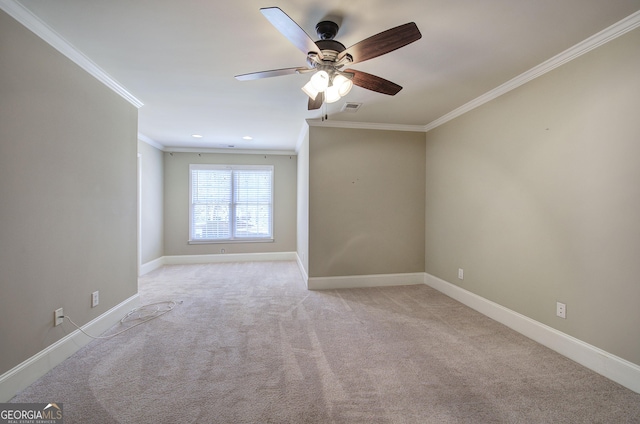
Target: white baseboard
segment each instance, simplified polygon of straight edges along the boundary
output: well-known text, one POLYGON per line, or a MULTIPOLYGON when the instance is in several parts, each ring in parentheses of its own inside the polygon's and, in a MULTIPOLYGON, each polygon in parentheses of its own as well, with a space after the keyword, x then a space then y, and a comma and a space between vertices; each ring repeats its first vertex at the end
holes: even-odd
POLYGON ((161 257, 141 265, 140 270, 140 276, 166 265, 177 265, 198 264, 215 263, 238 262, 282 261, 293 261, 297 260, 297 252, 263 252, 261 253, 218 254, 186 255, 173 255, 161 257))
POLYGON ((367 275, 345 276, 323 277, 309 277, 307 285, 308 289, 313 290, 321 290, 347 288, 356 288, 373 287, 390 286, 407 285, 424 284, 424 273, 403 273, 401 274, 387 274, 367 275))
POLYGON ((640 366, 630 362, 525 316, 486 299, 430 274, 425 274, 425 284, 485 315, 507 326, 529 338, 598 373, 635 392, 640 393, 640 366))
MULTIPOLYGON (((163 265, 259 261, 293 260, 297 262, 309 290, 425 284, 487 316, 509 327, 523 335, 640 394, 640 366, 630 362, 532 319, 427 273, 416 273, 323 277, 308 277, 297 254, 293 252, 275 253, 165 256, 150 262, 141 267, 141 273, 148 272, 163 265)), ((4 403, 92 340, 77 330, 0 376, 0 401, 4 403)), ((140 297, 136 294, 83 326, 83 330, 95 334, 99 334, 107 330, 128 312, 138 306, 140 297)))
POLYGON ((301 273, 306 287, 309 288, 309 278, 301 259, 297 253, 296 251, 296 259, 299 269, 301 273))
POLYGON ((250 253, 228 254, 185 255, 164 256, 164 265, 194 264, 217 263, 234 262, 285 261, 296 260, 296 252, 265 252, 261 253, 250 253))
MULTIPOLYGON (((90 342, 92 339, 83 334, 80 330, 76 330, 0 376, 0 402, 7 402, 20 391, 24 389, 90 342)), ((90 334, 100 334, 109 329, 131 310, 139 306, 139 295, 135 294, 83 326, 82 329, 90 334)))
POLYGON ((148 273, 163 266, 164 264, 164 257, 159 257, 140 266, 139 274, 140 276, 148 273))

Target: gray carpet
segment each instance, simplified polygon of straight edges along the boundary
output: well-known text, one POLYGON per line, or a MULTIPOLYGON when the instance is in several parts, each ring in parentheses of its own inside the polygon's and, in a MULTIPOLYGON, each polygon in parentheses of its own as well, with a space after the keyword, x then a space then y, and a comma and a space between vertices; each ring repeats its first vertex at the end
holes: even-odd
MULTIPOLYGON (((94 341, 15 397, 12 402, 63 402, 66 424, 77 423, 640 423, 640 396, 524 337, 424 285, 307 292, 295 262, 262 262, 164 267, 140 278, 141 303, 169 300, 181 301, 174 310, 112 339, 94 341)), ((116 333, 120 324, 107 332, 116 333)))

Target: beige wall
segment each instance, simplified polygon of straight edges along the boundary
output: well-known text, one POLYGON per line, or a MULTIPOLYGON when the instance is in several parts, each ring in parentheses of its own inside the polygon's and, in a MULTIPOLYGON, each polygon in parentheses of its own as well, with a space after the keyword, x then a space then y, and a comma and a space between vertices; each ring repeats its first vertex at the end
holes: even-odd
POLYGON ((220 254, 222 248, 227 253, 296 252, 296 156, 255 154, 164 153, 164 255, 175 255, 220 254), (274 165, 274 242, 237 243, 188 244, 189 234, 189 165, 198 163, 217 164, 235 164, 274 165))
POLYGON ((640 364, 640 161, 640 30, 637 29, 471 112, 427 133, 426 168, 426 272, 432 274, 634 363, 640 364), (567 319, 555 317, 556 300, 567 304, 567 319), (464 268, 464 281, 457 280, 457 268, 464 268))
POLYGON ((142 141, 138 141, 138 153, 140 157, 140 172, 141 182, 140 211, 141 215, 140 232, 141 264, 145 264, 163 256, 164 252, 163 247, 164 232, 163 213, 163 193, 164 163, 162 151, 142 141))
POLYGON ((309 277, 323 277, 424 272, 425 164, 425 133, 331 128, 311 126, 309 139, 309 277))
POLYGON ((60 307, 81 326, 137 293, 136 246, 136 154, 137 110, 131 105, 0 10, 0 166, 0 374, 33 356, 72 331, 68 325, 53 327, 53 311, 60 307), (90 294, 96 290, 100 290, 100 306, 91 309, 90 294))

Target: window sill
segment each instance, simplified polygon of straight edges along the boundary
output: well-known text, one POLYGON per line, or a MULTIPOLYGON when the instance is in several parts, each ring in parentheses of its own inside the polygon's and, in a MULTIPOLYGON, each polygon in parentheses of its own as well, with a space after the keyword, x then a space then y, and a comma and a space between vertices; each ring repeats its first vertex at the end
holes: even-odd
POLYGON ((189 245, 212 244, 223 244, 246 243, 271 243, 275 241, 273 238, 263 238, 259 239, 238 239, 216 240, 189 240, 188 243, 189 245))

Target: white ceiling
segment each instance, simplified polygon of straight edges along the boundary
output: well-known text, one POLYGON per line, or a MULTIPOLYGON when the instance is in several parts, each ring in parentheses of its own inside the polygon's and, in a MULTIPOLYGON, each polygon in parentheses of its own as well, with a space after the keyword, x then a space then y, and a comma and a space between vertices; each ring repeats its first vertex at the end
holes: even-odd
MULTIPOLYGON (((305 56, 271 25, 259 11, 261 7, 278 6, 316 40, 315 24, 330 14, 342 19, 337 39, 347 47, 374 34, 407 22, 415 21, 423 36, 421 40, 381 57, 357 64, 353 68, 380 76, 404 87, 396 96, 388 96, 356 87, 343 99, 327 107, 330 122, 347 121, 361 123, 424 127, 446 114, 640 10, 640 0, 403 0, 396 2, 381 0, 274 0, 264 3, 248 0, 221 1, 187 0, 19 0, 20 3, 144 104, 139 110, 139 133, 169 150, 183 148, 214 149, 222 148, 294 151, 306 119, 320 119, 321 111, 307 111, 307 96, 299 89, 308 81, 309 75, 293 75, 250 81, 237 81, 233 75, 279 68, 305 66, 305 56), (345 101, 364 104, 357 113, 339 112, 345 101), (191 137, 193 133, 203 134, 201 140, 191 137), (254 138, 250 141, 242 140, 246 134, 254 138)), ((15 0, 0 0, 6 4, 15 0)))

